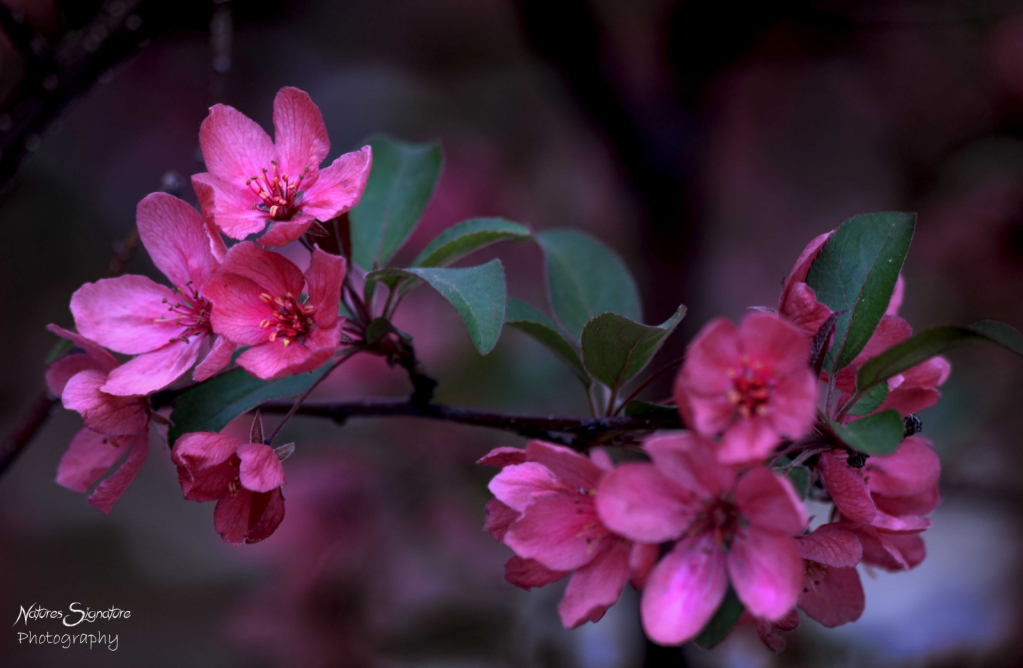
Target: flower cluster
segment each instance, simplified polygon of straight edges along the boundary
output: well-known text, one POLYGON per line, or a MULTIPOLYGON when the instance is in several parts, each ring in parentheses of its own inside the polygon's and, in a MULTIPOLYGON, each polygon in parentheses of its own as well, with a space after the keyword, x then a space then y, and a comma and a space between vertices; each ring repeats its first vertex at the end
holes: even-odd
MULTIPOLYGON (((506 580, 525 589, 557 581, 574 571, 559 610, 566 628, 599 619, 620 595, 627 581, 642 590, 641 613, 644 632, 656 643, 674 646, 697 638, 732 593, 755 623, 765 644, 779 652, 786 642, 781 633, 798 625, 797 607, 825 626, 833 627, 859 619, 866 603, 856 566, 863 564, 889 570, 908 570, 921 562, 926 552, 920 534, 931 525, 927 517, 938 504, 939 461, 927 439, 910 434, 889 454, 866 455, 843 442, 840 430, 858 418, 847 411, 855 393, 856 372, 866 361, 910 336, 909 325, 897 315, 904 291, 901 275, 874 335, 853 362, 830 378, 827 370, 815 371, 814 360, 833 335, 835 316, 806 283, 809 267, 831 234, 816 238, 800 257, 785 283, 779 308, 753 311, 737 326, 723 318, 708 323, 690 344, 674 385, 674 402, 687 431, 655 433, 641 445, 648 461, 626 461, 615 467, 604 450, 592 450, 589 458, 553 443, 533 442, 525 450, 497 448, 479 462, 503 468, 489 486, 495 497, 487 506, 487 530, 516 554, 507 562, 506 580), (833 504, 828 521, 811 524, 803 499, 833 504)), ((904 417, 934 404, 951 367, 945 359, 937 356, 887 380, 887 396, 871 413, 895 409, 904 417)))
MULTIPOLYGON (((215 105, 201 127, 199 138, 208 173, 196 174, 192 180, 202 212, 166 193, 149 194, 137 206, 137 227, 142 245, 169 285, 129 274, 86 284, 73 294, 70 305, 77 333, 51 325, 49 330, 69 340, 78 352, 57 360, 47 371, 48 388, 66 407, 80 413, 86 426, 72 441, 58 468, 58 483, 84 493, 129 452, 117 472, 102 481, 88 499, 106 513, 138 473, 147 456, 149 426, 167 421, 152 409, 150 397, 188 374, 197 383, 211 378, 233 363, 264 381, 315 370, 335 356, 341 346, 344 321, 337 312, 346 271, 345 259, 313 246, 305 272, 284 256, 267 248, 297 240, 320 221, 330 221, 358 204, 371 167, 371 147, 343 155, 325 169, 319 169, 330 148, 321 112, 305 92, 284 87, 274 100, 275 142, 258 125, 230 106, 215 105), (256 233, 262 236, 227 247, 222 235, 241 240, 256 233), (130 357, 123 365, 109 351, 130 357)), ((273 532, 284 516, 282 451, 263 444, 261 426, 258 439, 246 444, 226 435, 203 432, 178 437, 171 454, 186 499, 217 502, 214 522, 223 539, 233 543, 261 541, 273 532)))

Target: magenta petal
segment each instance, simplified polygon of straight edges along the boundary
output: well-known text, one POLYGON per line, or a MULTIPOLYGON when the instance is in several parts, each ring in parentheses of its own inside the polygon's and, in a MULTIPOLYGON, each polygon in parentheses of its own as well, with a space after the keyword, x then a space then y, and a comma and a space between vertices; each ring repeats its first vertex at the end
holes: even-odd
POLYGON ((779 309, 779 314, 784 317, 799 329, 807 341, 811 341, 824 323, 832 314, 831 309, 817 301, 813 290, 804 283, 795 283, 781 303, 779 309))
POLYGON ((126 460, 115 473, 101 482, 88 499, 89 503, 105 514, 109 514, 115 502, 121 497, 128 486, 135 478, 146 460, 149 448, 149 441, 148 430, 144 430, 131 439, 131 449, 126 460))
POLYGON ((178 295, 169 289, 141 276, 127 275, 85 284, 73 294, 70 305, 78 331, 84 336, 107 348, 125 354, 139 354, 159 349, 184 332, 185 328, 175 323, 175 314, 169 310, 178 300, 178 295))
POLYGON ((656 435, 649 438, 644 442, 643 448, 650 456, 658 470, 666 477, 681 487, 695 492, 702 498, 714 497, 731 489, 735 481, 735 474, 734 470, 719 463, 714 442, 690 432, 676 432, 656 435))
POLYGON ((259 297, 265 292, 260 286, 250 279, 232 274, 217 274, 207 282, 202 291, 204 297, 213 303, 211 318, 211 325, 214 332, 239 345, 257 345, 269 342, 270 330, 259 325, 265 320, 269 320, 272 314, 272 307, 259 297))
POLYGON ((82 371, 91 370, 107 373, 109 369, 103 368, 91 356, 84 354, 70 354, 53 362, 47 369, 45 376, 47 387, 51 394, 60 398, 69 379, 82 371))
POLYGON ((804 578, 803 589, 798 604, 809 616, 828 628, 833 628, 858 620, 865 609, 865 597, 860 577, 855 568, 851 567, 844 568, 825 567, 811 570, 804 578))
POLYGON ((898 551, 908 567, 913 568, 923 561, 926 555, 926 548, 922 537, 918 534, 893 534, 886 537, 888 545, 898 551))
POLYGON ((305 92, 293 87, 284 87, 279 90, 275 97, 273 105, 273 123, 275 131, 274 141, 281 174, 296 178, 307 169, 316 170, 329 152, 330 144, 323 118, 318 107, 305 92))
POLYGON ((921 493, 910 496, 888 497, 877 495, 872 496, 878 510, 886 514, 899 517, 909 515, 924 517, 933 512, 941 500, 939 487, 937 483, 929 489, 921 493))
POLYGON ((209 432, 187 433, 178 439, 172 451, 171 458, 178 468, 179 480, 186 499, 202 502, 216 500, 228 493, 230 484, 238 477, 238 467, 229 463, 242 443, 239 439, 226 435, 209 432))
POLYGON ((502 446, 492 450, 486 455, 478 460, 477 464, 501 468, 511 465, 521 464, 526 461, 526 453, 524 449, 510 446, 502 446))
POLYGON ((506 563, 505 568, 505 578, 509 583, 526 590, 537 587, 542 587, 560 580, 567 576, 570 572, 550 570, 535 560, 521 558, 513 555, 506 563))
POLYGON ((213 255, 206 223, 198 212, 184 201, 165 193, 152 193, 145 198, 137 205, 137 221, 139 236, 155 265, 176 286, 183 289, 191 282, 191 287, 198 290, 220 265, 213 255))
POLYGON ((282 464, 271 447, 263 444, 247 443, 238 447, 237 454, 241 460, 240 469, 240 481, 244 487, 255 492, 268 492, 286 483, 282 464))
POLYGON ((796 604, 803 572, 803 561, 792 538, 779 532, 763 530, 755 526, 750 526, 736 535, 727 558, 729 576, 738 597, 753 615, 775 621, 785 616, 796 604))
POLYGON ((719 459, 723 464, 738 465, 761 462, 769 455, 777 444, 781 442, 782 438, 775 430, 767 416, 753 415, 748 418, 738 420, 725 431, 718 454, 719 459))
MULTIPOLYGON (((78 492, 85 492, 124 455, 125 450, 114 439, 83 428, 73 437, 58 466, 56 482, 67 489, 78 492)), ((130 442, 130 438, 123 436, 120 440, 126 443, 130 442)))
POLYGON ((274 221, 266 233, 259 237, 258 241, 262 246, 280 247, 296 241, 306 233, 316 220, 302 212, 294 214, 288 221, 274 221))
POLYGON ((636 541, 651 543, 657 543, 676 538, 685 532, 694 516, 702 506, 695 492, 681 487, 664 477, 653 465, 642 463, 623 464, 606 476, 599 486, 595 502, 600 521, 612 531, 636 541))
POLYGON ((880 456, 876 455, 869 458, 865 467, 869 481, 869 488, 872 493, 890 497, 909 496, 926 492, 937 484, 940 474, 940 460, 925 438, 912 436, 903 441, 893 454, 880 456))
POLYGON ((650 573, 660 557, 660 545, 634 542, 631 547, 629 556, 630 582, 636 589, 641 590, 645 585, 650 573))
POLYGON ((931 527, 931 520, 921 517, 909 515, 899 517, 895 517, 883 512, 878 511, 872 523, 873 526, 882 531, 889 533, 918 533, 931 527))
POLYGON ((591 459, 576 452, 566 447, 552 444, 541 441, 532 441, 526 446, 527 461, 535 462, 544 466, 549 470, 567 486, 573 488, 580 488, 591 491, 595 489, 604 472, 591 459))
POLYGON ((338 311, 341 295, 341 288, 346 272, 346 263, 344 258, 324 252, 315 246, 311 259, 310 265, 305 275, 308 295, 308 303, 315 309, 313 314, 316 324, 321 327, 332 327, 338 318, 338 311))
POLYGON ((544 495, 534 500, 525 510, 523 516, 510 525, 503 541, 520 557, 536 559, 549 568, 557 570, 572 570, 590 562, 613 536, 598 520, 589 495, 562 493, 544 495))
POLYGON ((629 577, 629 542, 618 540, 609 544, 606 549, 589 563, 577 570, 570 579, 558 609, 564 627, 569 629, 577 627, 588 621, 595 622, 599 621, 610 606, 617 602, 629 577))
MULTIPOLYGON (((307 366, 319 367, 326 358, 321 355, 316 358, 322 360, 320 364, 310 365, 311 352, 307 346, 297 343, 285 346, 281 339, 271 343, 266 343, 248 348, 236 360, 237 364, 252 375, 263 380, 275 379, 296 373, 313 370, 307 366)), ((326 357, 330 356, 329 351, 326 357)))
POLYGON ((266 539, 273 533, 283 520, 285 515, 285 506, 282 492, 279 488, 267 493, 254 493, 252 497, 250 523, 249 529, 245 537, 245 543, 255 543, 266 539))
POLYGON ((678 645, 695 638, 714 614, 725 596, 728 585, 724 554, 711 534, 700 534, 681 541, 655 566, 648 579, 641 598, 641 617, 646 636, 660 645, 678 645))
POLYGON ((782 303, 784 303, 789 292, 793 287, 800 283, 805 283, 810 267, 826 241, 836 232, 833 230, 816 237, 807 245, 801 253, 785 281, 783 288, 782 303))
POLYGON ((860 472, 847 465, 847 457, 845 453, 834 450, 820 455, 817 467, 820 473, 825 487, 843 517, 854 522, 869 524, 875 517, 876 509, 870 496, 868 487, 860 472))
POLYGON ((76 347, 80 349, 91 359, 95 361, 95 369, 104 373, 118 366, 117 360, 107 351, 101 346, 95 342, 77 333, 65 329, 53 324, 47 325, 47 330, 63 338, 70 340, 76 347))
POLYGON ((740 324, 739 337, 742 353, 755 363, 759 363, 778 376, 783 377, 807 367, 810 349, 808 342, 801 332, 786 321, 774 315, 760 312, 753 312, 746 316, 740 324))
POLYGON ((141 354, 110 372, 108 379, 101 389, 107 393, 120 396, 149 395, 170 385, 183 375, 197 360, 205 336, 195 336, 188 342, 180 340, 169 344, 155 351, 141 354))
POLYGON ((254 493, 249 490, 243 488, 235 494, 223 496, 217 502, 214 513, 214 524, 217 531, 224 541, 233 544, 245 544, 249 527, 254 493))
POLYGON ((567 491, 567 489, 555 475, 548 468, 536 463, 529 462, 519 465, 507 466, 491 480, 488 487, 498 500, 520 513, 524 511, 537 497, 551 493, 567 491))
POLYGON ((221 273, 238 275, 247 278, 255 283, 274 298, 290 293, 297 299, 302 292, 306 279, 296 265, 280 254, 263 248, 254 243, 246 241, 232 247, 225 258, 221 268, 221 273))
POLYGON ((218 104, 211 107, 209 114, 200 127, 199 140, 205 164, 210 173, 236 186, 243 187, 246 180, 262 174, 262 169, 270 167, 275 154, 274 145, 268 134, 257 124, 239 111, 229 106, 218 104))
POLYGON ((362 149, 342 155, 326 168, 320 171, 316 182, 311 185, 299 203, 303 213, 323 221, 330 220, 354 208, 359 202, 367 184, 372 162, 371 146, 364 146, 362 149))
POLYGON ((86 370, 72 377, 65 386, 62 398, 64 407, 79 412, 88 428, 102 434, 116 436, 135 434, 145 430, 148 423, 148 407, 145 401, 135 397, 119 397, 102 392, 101 388, 108 378, 103 374, 93 370, 86 370))
POLYGON ((808 522, 805 506, 798 497, 789 480, 763 467, 759 467, 750 471, 740 480, 736 489, 736 504, 743 515, 751 524, 762 528, 777 530, 786 535, 793 536, 802 533, 808 522))
POLYGON ((768 417, 770 423, 776 433, 793 440, 798 439, 808 433, 815 420, 818 394, 818 380, 807 366, 793 371, 779 383, 772 393, 768 417))
POLYGON ((200 382, 208 379, 230 364, 236 345, 224 336, 215 336, 211 349, 202 362, 198 364, 193 372, 193 381, 200 382))
POLYGON ((509 526, 522 515, 497 499, 493 497, 486 505, 486 518, 484 526, 485 530, 489 532, 496 541, 503 541, 509 526))
POLYGON ((243 184, 234 184, 219 178, 209 173, 201 173, 192 176, 192 183, 202 208, 204 217, 211 232, 211 249, 218 260, 223 261, 227 251, 222 240, 214 233, 218 230, 232 238, 240 240, 250 235, 264 230, 269 219, 268 214, 264 211, 254 207, 260 200, 250 189, 243 184))
POLYGON ((804 559, 835 567, 852 567, 857 565, 862 558, 862 546, 857 536, 851 532, 832 524, 827 524, 819 527, 809 535, 798 537, 796 541, 800 556, 804 559))

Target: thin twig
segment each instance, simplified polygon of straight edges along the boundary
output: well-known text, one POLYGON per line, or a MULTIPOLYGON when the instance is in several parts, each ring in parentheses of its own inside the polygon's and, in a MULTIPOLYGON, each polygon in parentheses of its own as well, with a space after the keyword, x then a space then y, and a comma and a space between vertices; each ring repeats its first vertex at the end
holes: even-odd
POLYGON ((354 347, 345 351, 333 364, 330 368, 315 381, 310 386, 294 403, 291 408, 284 416, 269 435, 265 438, 264 443, 269 445, 292 416, 301 408, 303 403, 309 396, 324 380, 330 376, 333 371, 346 361, 362 350, 360 347, 354 347))
POLYGON ((48 418, 57 402, 44 391, 37 397, 29 411, 23 417, 21 422, 11 435, 3 443, 2 450, 0 450, 0 475, 2 475, 13 462, 48 418))

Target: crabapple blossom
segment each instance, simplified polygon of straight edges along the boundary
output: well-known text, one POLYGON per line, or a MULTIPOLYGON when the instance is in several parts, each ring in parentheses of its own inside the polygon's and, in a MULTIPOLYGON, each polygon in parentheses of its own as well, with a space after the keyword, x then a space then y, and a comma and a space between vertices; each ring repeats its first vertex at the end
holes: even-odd
POLYGON ((235 544, 259 542, 272 534, 284 518, 284 499, 281 487, 286 481, 282 464, 274 450, 263 443, 246 443, 232 436, 208 432, 197 432, 184 435, 175 443, 171 457, 178 470, 179 481, 186 499, 200 502, 217 501, 213 521, 218 532, 226 542, 235 544))
POLYGON ((707 324, 689 346, 685 360, 675 381, 675 398, 685 423, 700 434, 709 437, 724 434, 718 454, 722 462, 733 464, 762 460, 783 438, 800 438, 810 427, 816 414, 817 380, 808 365, 809 346, 796 328, 776 316, 764 313, 753 313, 746 316, 738 328, 726 319, 717 319, 707 324))
POLYGON ((574 628, 588 621, 599 621, 610 606, 617 602, 628 580, 641 587, 658 554, 658 546, 630 541, 608 530, 597 517, 594 500, 600 481, 613 467, 605 453, 595 450, 589 458, 560 446, 534 440, 525 450, 504 447, 493 450, 477 463, 504 468, 491 481, 489 487, 496 497, 488 503, 486 529, 517 554, 506 563, 506 580, 525 589, 542 586, 561 580, 574 571, 558 608, 565 628, 574 628))
POLYGON ((213 106, 200 128, 199 142, 208 172, 193 175, 192 182, 205 216, 213 226, 236 240, 269 228, 259 239, 262 245, 280 246, 298 239, 317 221, 327 221, 347 212, 358 203, 366 185, 372 161, 371 147, 367 146, 339 157, 328 167, 321 170, 320 165, 329 153, 330 145, 322 115, 307 93, 292 87, 284 87, 275 96, 273 116, 275 141, 256 123, 234 108, 220 104, 213 106))
POLYGON ((199 213, 183 201, 164 193, 153 193, 142 200, 137 207, 137 222, 140 239, 153 261, 174 287, 168 288, 142 276, 127 275, 85 284, 72 295, 71 310, 80 334, 114 351, 135 356, 132 360, 111 370, 102 391, 117 395, 147 395, 169 386, 203 358, 192 373, 195 381, 203 381, 230 363, 235 344, 222 337, 214 337, 210 326, 211 306, 199 293, 220 264, 211 250, 209 233, 199 213))
POLYGON ((644 588, 641 604, 642 625, 650 639, 662 644, 679 644, 694 638, 715 613, 730 584, 751 614, 774 621, 784 618, 796 604, 804 568, 794 538, 805 530, 807 514, 788 480, 760 466, 740 475, 717 460, 712 442, 691 432, 654 436, 643 445, 654 463, 625 464, 608 474, 597 491, 596 503, 599 519, 611 530, 635 541, 655 543, 676 541, 670 553, 654 567, 644 588))
POLYGON ((145 399, 112 395, 102 390, 111 372, 120 367, 112 355, 94 342, 78 334, 50 324, 49 331, 71 341, 82 352, 65 356, 51 364, 46 373, 47 386, 51 393, 61 398, 65 407, 81 413, 85 426, 72 439, 58 466, 57 483, 69 489, 84 493, 127 454, 127 458, 114 474, 102 481, 87 500, 106 515, 134 479, 147 458, 148 448, 149 406, 145 399))
POLYGON ((345 259, 314 248, 309 269, 303 274, 291 261, 252 242, 243 242, 231 248, 218 272, 204 285, 202 296, 213 304, 211 323, 215 332, 238 346, 250 346, 237 359, 237 364, 256 377, 270 379, 317 369, 335 354, 339 348, 344 320, 338 316, 341 287, 346 271, 345 259))

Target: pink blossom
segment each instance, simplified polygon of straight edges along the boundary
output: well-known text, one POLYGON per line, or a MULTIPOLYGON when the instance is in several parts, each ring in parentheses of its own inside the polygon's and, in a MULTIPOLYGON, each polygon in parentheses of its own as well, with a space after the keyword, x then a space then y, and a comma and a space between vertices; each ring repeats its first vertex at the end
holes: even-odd
POLYGON ((217 501, 214 517, 215 528, 225 541, 234 544, 259 542, 270 536, 284 519, 284 499, 281 487, 286 481, 282 465, 273 449, 261 443, 247 443, 231 436, 208 432, 188 433, 178 439, 173 448, 171 457, 178 469, 179 480, 186 499, 202 502, 217 501))
POLYGON ((796 328, 775 316, 764 313, 754 313, 745 317, 738 329, 726 319, 718 319, 708 323, 689 346, 686 359, 675 381, 675 398, 685 423, 692 429, 705 436, 723 435, 719 456, 724 463, 735 464, 761 460, 784 438, 799 438, 810 429, 815 416, 818 382, 808 365, 809 345, 796 328))
POLYGON ((113 356, 94 342, 78 334, 50 324, 50 331, 73 342, 83 352, 68 355, 52 363, 46 374, 47 386, 53 394, 62 398, 64 407, 81 413, 85 426, 71 441, 58 466, 57 483, 69 489, 84 493, 124 457, 124 461, 114 474, 102 481, 88 498, 90 504, 107 514, 139 472, 148 454, 149 405, 143 398, 112 395, 102 390, 111 372, 120 367, 113 356))
POLYGON ((735 471, 716 460, 713 443, 691 432, 653 437, 644 446, 654 463, 625 464, 607 475, 598 490, 596 500, 598 516, 608 529, 636 541, 655 543, 676 540, 673 550, 654 567, 644 588, 641 605, 642 622, 648 637, 661 644, 680 644, 695 637, 718 609, 731 582, 736 594, 754 616, 776 621, 786 617, 796 604, 804 568, 793 536, 801 534, 807 522, 806 512, 788 480, 760 466, 737 478, 735 471))
POLYGON ((606 529, 597 516, 594 501, 599 482, 613 466, 604 452, 595 451, 590 459, 561 446, 535 441, 524 450, 498 447, 477 463, 504 467, 489 485, 495 496, 488 504, 486 528, 495 538, 510 547, 517 554, 506 563, 506 580, 525 589, 543 586, 564 578, 574 571, 558 608, 565 628, 574 628, 588 621, 598 621, 618 599, 629 578, 639 588, 657 557, 657 546, 630 542, 606 529))
POLYGON ((330 145, 321 112, 306 93, 295 88, 284 87, 275 96, 273 116, 276 142, 256 123, 234 108, 219 104, 212 107, 200 130, 200 145, 208 172, 193 175, 192 182, 205 216, 230 238, 241 239, 270 227, 260 239, 262 245, 280 246, 300 238, 316 220, 327 221, 348 211, 358 203, 365 188, 372 162, 371 147, 342 155, 322 171, 320 165, 329 153, 330 145))
POLYGON ((196 381, 206 380, 229 363, 235 345, 220 336, 211 345, 210 304, 200 296, 200 291, 219 265, 211 250, 209 233, 199 213, 184 202, 165 193, 154 193, 142 200, 137 207, 138 234, 154 262, 175 288, 168 288, 142 276, 128 275, 85 284, 72 295, 71 308, 77 329, 84 336, 116 352, 135 355, 134 359, 112 370, 103 388, 104 392, 123 396, 151 394, 170 385, 192 367, 203 356, 192 376, 196 381))
POLYGON ((316 248, 305 276, 290 260, 251 242, 243 242, 229 249, 219 272, 203 287, 202 295, 213 303, 212 330, 234 344, 249 347, 236 360, 240 366, 262 380, 315 370, 328 361, 338 350, 344 319, 338 317, 341 287, 345 274, 345 260, 316 248), (304 302, 300 297, 303 293, 309 296, 304 302))

